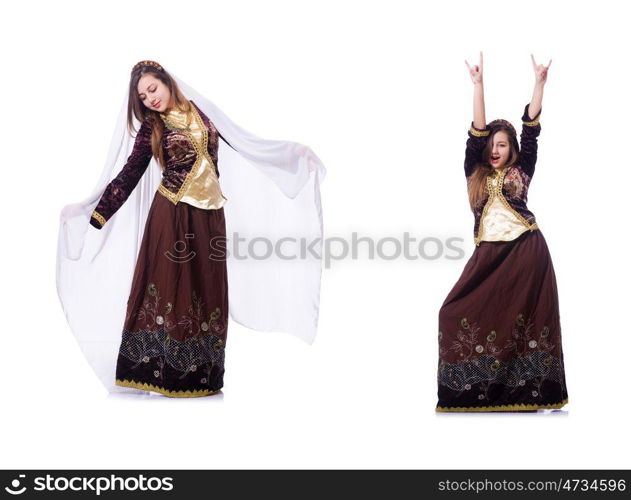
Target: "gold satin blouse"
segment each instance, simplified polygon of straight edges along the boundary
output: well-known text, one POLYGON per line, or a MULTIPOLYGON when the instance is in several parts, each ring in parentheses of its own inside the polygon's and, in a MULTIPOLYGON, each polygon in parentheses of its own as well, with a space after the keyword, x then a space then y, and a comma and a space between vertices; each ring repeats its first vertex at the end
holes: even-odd
POLYGON ((481 218, 481 230, 480 241, 509 241, 516 238, 528 229, 511 211, 507 209, 501 201, 497 193, 500 188, 497 186, 499 175, 494 175, 490 181, 494 191, 493 200, 486 210, 486 214, 481 218))
POLYGON ((205 126, 198 113, 192 112, 187 113, 173 107, 162 114, 164 119, 171 125, 182 130, 194 143, 199 157, 184 182, 188 184, 180 200, 193 206, 204 209, 220 209, 227 201, 221 190, 218 178, 216 174, 213 162, 208 153, 204 139, 205 126))

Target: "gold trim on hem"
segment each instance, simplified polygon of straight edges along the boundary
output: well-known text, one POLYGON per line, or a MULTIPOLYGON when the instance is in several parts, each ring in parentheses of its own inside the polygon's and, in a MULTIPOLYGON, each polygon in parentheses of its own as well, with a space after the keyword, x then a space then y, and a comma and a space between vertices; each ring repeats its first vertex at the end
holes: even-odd
POLYGON ((156 386, 151 384, 132 381, 115 379, 115 385, 125 387, 136 388, 136 389, 153 391, 170 397, 181 397, 185 398, 206 396, 218 393, 220 390, 198 390, 192 391, 188 390, 184 391, 173 391, 156 386))
POLYGON ((100 224, 102 228, 105 225, 106 221, 106 219, 100 214, 95 210, 93 210, 92 215, 100 224))
POLYGON ((544 405, 528 405, 524 404, 504 405, 496 406, 474 407, 436 407, 436 412, 482 412, 505 411, 533 410, 542 409, 559 409, 568 403, 568 397, 561 402, 544 405))

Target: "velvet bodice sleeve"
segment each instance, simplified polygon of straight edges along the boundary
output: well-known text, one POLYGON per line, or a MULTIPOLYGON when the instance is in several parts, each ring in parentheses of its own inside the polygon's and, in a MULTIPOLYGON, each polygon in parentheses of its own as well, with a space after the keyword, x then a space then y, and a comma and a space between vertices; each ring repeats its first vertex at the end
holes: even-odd
POLYGON ((472 174, 476 165, 482 161, 482 153, 486 145, 490 131, 486 126, 483 130, 475 128, 472 122, 468 132, 468 137, 466 145, 465 158, 464 164, 465 176, 468 177, 472 174))
POLYGON ((520 138, 520 165, 525 173, 531 178, 533 176, 537 159, 537 151, 538 147, 537 140, 541 130, 539 121, 541 110, 533 120, 529 115, 529 103, 525 108, 522 118, 522 130, 520 138))
POLYGON ((152 121, 148 119, 142 123, 136 136, 133 149, 120 173, 107 186, 91 216, 90 224, 99 230, 109 220, 124 203, 137 185, 139 181, 149 164, 152 156, 151 139, 152 127, 152 121))

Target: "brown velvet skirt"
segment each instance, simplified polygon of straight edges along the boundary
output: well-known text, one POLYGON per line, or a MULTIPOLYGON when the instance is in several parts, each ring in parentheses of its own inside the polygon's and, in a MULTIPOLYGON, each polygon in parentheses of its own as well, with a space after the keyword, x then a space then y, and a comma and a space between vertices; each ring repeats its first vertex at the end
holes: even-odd
POLYGON ((519 411, 546 408, 561 408, 568 400, 564 369, 556 276, 546 242, 541 230, 527 231, 514 240, 505 242, 481 242, 467 263, 459 279, 446 298, 439 313, 438 411, 519 411))
POLYGON ((175 205, 157 191, 150 208, 135 268, 116 368, 116 385, 154 391, 171 397, 192 397, 213 394, 223 386, 224 365, 228 320, 228 286, 225 253, 225 228, 224 209, 204 210, 182 202, 175 205))

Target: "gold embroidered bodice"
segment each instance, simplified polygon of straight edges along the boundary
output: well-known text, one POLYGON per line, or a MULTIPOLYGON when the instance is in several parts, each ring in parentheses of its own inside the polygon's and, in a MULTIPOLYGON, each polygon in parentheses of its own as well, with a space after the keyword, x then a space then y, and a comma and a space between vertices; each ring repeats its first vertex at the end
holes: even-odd
MULTIPOLYGON (((495 195, 481 220, 481 228, 480 241, 509 241, 515 239, 529 228, 519 220, 515 214, 506 208, 501 201, 499 196, 495 195)), ((490 182, 490 186, 496 192, 502 188, 498 185, 498 181, 501 176, 496 174, 491 177, 490 182)))
POLYGON ((171 108, 161 115, 169 126, 182 130, 191 140, 195 142, 194 146, 199 157, 187 177, 184 193, 179 200, 193 206, 204 209, 219 209, 226 203, 227 199, 222 193, 213 162, 208 153, 207 146, 207 129, 198 114, 194 112, 185 112, 175 108, 171 108))

